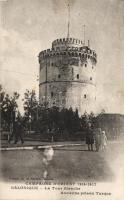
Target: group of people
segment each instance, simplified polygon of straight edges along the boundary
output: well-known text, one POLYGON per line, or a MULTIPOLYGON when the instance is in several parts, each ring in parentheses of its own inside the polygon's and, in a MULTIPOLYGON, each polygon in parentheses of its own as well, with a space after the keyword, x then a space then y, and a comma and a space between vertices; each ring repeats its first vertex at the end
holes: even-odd
POLYGON ((105 149, 107 145, 107 137, 105 131, 101 130, 101 128, 99 128, 93 129, 90 123, 89 122, 88 127, 86 133, 86 143, 88 147, 89 152, 90 151, 94 151, 94 147, 95 147, 95 151, 97 151, 105 149))
MULTIPOLYGON (((88 123, 88 125, 86 129, 86 143, 89 151, 95 151, 93 150, 97 151, 105 149, 107 145, 107 138, 106 134, 104 130, 101 130, 101 128, 98 128, 94 129, 91 124, 92 123, 88 123)), ((14 140, 14 144, 15 144, 20 140, 22 144, 24 143, 23 134, 24 130, 21 120, 16 120, 13 125, 13 130, 11 135, 8 141, 10 143, 12 139, 14 140)), ((52 137, 52 142, 53 140, 53 135, 52 137)))

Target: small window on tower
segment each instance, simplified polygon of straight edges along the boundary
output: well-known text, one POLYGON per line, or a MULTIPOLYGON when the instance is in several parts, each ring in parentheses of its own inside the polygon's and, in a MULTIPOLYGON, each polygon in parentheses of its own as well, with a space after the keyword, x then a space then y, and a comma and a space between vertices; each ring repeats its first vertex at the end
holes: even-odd
POLYGON ((53 92, 51 92, 51 97, 53 97, 53 92))
POLYGON ((86 98, 86 94, 84 94, 84 98, 86 98))
POLYGON ((77 74, 77 79, 79 79, 79 74, 77 74))
POLYGON ((85 64, 85 67, 87 67, 87 64, 85 64))
POLYGON ((59 74, 58 77, 59 78, 62 76, 59 74))
POLYGON ((90 77, 90 80, 92 80, 92 77, 90 77))

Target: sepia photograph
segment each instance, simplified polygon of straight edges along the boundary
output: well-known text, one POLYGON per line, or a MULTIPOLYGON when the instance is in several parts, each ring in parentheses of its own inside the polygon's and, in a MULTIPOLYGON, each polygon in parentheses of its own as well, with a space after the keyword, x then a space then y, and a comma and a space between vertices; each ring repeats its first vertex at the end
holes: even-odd
POLYGON ((124 32, 124 0, 20 0, 0 0, 0 200, 37 200, 41 199, 46 200, 92 200, 123 200, 124 194, 123 190, 124 184, 124 90, 124 42, 123 38, 124 32))

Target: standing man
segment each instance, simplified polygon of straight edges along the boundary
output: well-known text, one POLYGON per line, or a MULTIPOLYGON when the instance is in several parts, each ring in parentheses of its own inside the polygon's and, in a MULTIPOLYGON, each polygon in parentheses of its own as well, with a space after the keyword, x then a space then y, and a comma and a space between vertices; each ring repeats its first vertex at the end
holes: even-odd
POLYGON ((99 151, 101 144, 101 135, 102 133, 101 128, 96 128, 98 129, 95 129, 94 135, 95 145, 96 151, 99 151))
POLYGON ((92 127, 90 122, 89 121, 86 133, 86 143, 88 147, 88 149, 89 151, 93 151, 94 138, 93 131, 92 127))
POLYGON ((20 138, 22 145, 24 142, 22 135, 23 133, 23 128, 20 118, 15 124, 15 140, 14 144, 16 144, 20 138))

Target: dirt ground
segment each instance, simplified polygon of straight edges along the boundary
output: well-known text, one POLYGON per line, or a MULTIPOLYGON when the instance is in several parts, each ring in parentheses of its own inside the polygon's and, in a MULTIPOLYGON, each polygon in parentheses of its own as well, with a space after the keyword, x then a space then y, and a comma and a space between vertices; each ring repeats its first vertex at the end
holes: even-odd
POLYGON ((124 142, 120 141, 115 142, 109 142, 108 146, 106 150, 97 152, 93 151, 87 151, 87 147, 84 145, 68 147, 54 148, 54 154, 53 158, 47 166, 47 168, 44 164, 43 159, 43 150, 29 150, 7 151, 1 151, 1 164, 0 177, 6 181, 19 181, 27 179, 25 178, 43 180, 43 174, 46 169, 48 173, 47 179, 53 180, 82 181, 113 181, 116 177, 118 173, 118 170, 122 169, 124 164, 123 160, 124 146, 124 142))

